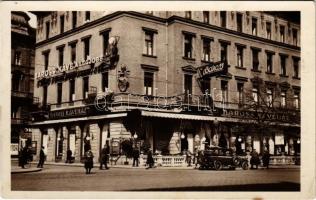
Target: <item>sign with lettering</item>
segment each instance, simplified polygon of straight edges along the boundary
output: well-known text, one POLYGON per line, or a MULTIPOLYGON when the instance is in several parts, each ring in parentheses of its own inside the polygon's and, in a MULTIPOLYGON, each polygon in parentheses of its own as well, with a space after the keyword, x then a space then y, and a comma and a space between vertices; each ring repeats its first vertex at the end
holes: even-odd
POLYGON ((57 119, 66 118, 82 116, 86 116, 88 112, 88 107, 79 107, 77 108, 67 109, 52 111, 49 112, 49 119, 57 119))
POLYGON ((199 78, 209 77, 221 74, 226 74, 227 72, 227 66, 226 62, 220 61, 219 62, 211 63, 206 64, 208 65, 204 65, 202 66, 197 68, 199 76, 199 78))

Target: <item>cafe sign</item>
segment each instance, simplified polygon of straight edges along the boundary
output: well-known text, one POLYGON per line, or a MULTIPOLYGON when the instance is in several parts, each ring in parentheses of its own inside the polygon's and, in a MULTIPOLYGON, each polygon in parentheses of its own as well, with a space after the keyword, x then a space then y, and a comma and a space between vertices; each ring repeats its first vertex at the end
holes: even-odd
POLYGON ((49 119, 54 119, 69 118, 73 117, 86 116, 88 112, 88 107, 77 107, 79 108, 66 109, 60 110, 50 111, 48 115, 49 115, 49 119))
POLYGON ((221 74, 226 74, 227 72, 227 66, 226 62, 220 61, 219 62, 209 63, 207 65, 203 65, 203 66, 197 68, 198 74, 199 74, 199 78, 209 77, 214 76, 221 74))

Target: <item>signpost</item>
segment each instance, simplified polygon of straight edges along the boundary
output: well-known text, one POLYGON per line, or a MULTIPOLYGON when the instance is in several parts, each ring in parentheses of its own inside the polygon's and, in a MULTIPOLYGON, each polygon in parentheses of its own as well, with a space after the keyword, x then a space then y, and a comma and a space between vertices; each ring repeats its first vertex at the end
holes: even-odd
POLYGON ((220 62, 209 63, 205 65, 198 67, 197 69, 199 76, 198 78, 201 79, 208 77, 216 76, 217 75, 222 74, 226 74, 227 72, 227 63, 224 61, 218 61, 220 62))

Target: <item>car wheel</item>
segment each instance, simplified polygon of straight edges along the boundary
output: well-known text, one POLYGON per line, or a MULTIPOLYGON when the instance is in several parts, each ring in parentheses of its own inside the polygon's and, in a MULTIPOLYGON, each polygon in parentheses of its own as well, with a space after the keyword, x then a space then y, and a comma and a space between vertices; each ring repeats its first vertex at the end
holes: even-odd
POLYGON ((237 166, 240 164, 240 160, 237 158, 233 158, 233 163, 236 167, 237 166))
POLYGON ((249 168, 249 166, 247 162, 243 162, 242 165, 242 169, 244 170, 248 170, 249 168))
POLYGON ((216 161, 215 160, 214 165, 215 170, 221 170, 222 168, 222 163, 220 161, 216 161))

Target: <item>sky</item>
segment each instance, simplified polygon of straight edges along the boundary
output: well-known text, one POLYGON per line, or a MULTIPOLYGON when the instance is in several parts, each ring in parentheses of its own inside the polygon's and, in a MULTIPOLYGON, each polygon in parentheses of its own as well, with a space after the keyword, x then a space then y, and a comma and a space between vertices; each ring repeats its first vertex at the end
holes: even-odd
POLYGON ((30 18, 29 25, 30 23, 30 27, 31 25, 34 29, 35 28, 37 27, 36 16, 33 14, 29 12, 26 12, 30 18))

